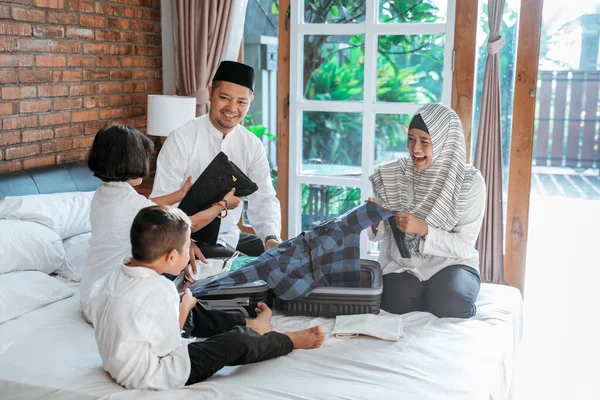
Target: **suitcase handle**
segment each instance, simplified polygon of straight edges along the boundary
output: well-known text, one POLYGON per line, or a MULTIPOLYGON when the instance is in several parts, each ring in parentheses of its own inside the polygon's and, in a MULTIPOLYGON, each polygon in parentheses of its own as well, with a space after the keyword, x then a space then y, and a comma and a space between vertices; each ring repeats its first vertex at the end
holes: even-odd
POLYGON ((210 307, 216 308, 219 307, 231 307, 250 306, 250 297, 238 297, 233 299, 211 300, 204 300, 200 299, 198 301, 210 307))

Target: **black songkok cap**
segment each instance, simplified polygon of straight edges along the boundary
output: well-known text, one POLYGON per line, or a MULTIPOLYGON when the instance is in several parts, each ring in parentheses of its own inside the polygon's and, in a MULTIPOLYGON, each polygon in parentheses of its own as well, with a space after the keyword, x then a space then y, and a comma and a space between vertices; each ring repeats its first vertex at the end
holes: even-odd
POLYGON ((428 128, 427 127, 423 119, 420 114, 415 114, 411 121, 409 126, 409 130, 412 129, 418 129, 423 131, 429 134, 428 128))
POLYGON ((232 61, 222 61, 217 70, 213 79, 213 82, 218 81, 224 81, 244 86, 254 91, 254 69, 251 67, 245 64, 232 61))

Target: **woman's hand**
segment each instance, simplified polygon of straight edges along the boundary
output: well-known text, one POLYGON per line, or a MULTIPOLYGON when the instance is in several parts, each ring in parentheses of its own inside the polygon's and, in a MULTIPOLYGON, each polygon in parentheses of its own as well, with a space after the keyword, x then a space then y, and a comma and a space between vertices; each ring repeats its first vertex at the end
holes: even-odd
MULTIPOLYGON (((372 231, 376 236, 380 222, 379 222, 377 223, 376 223, 371 226, 372 230, 372 231)), ((379 204, 377 200, 375 198, 370 197, 369 196, 368 201, 376 204, 379 204)))
POLYGON ((231 210, 235 209, 239 204, 243 198, 235 196, 235 186, 233 189, 224 196, 224 200, 226 200, 228 209, 231 210))
POLYGON ((405 212, 398 212, 394 217, 395 222, 398 229, 403 232, 407 233, 416 234, 423 238, 427 235, 428 231, 428 225, 426 224, 417 217, 409 213, 405 212))
POLYGON ((192 176, 190 175, 185 181, 181 188, 179 190, 180 197, 180 201, 183 200, 193 185, 192 176))

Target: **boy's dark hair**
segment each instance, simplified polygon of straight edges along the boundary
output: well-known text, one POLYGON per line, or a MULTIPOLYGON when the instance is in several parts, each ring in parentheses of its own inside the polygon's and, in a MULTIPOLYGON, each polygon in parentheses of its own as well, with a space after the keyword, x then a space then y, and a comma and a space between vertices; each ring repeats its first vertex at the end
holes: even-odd
POLYGON ((153 262, 165 254, 175 249, 181 251, 189 237, 189 230, 191 223, 187 215, 179 209, 171 206, 159 206, 157 205, 144 208, 138 212, 132 224, 130 232, 130 237, 132 248, 132 255, 134 259, 144 262, 153 262))
POLYGON ((112 125, 101 129, 96 135, 88 159, 88 166, 95 176, 106 182, 124 182, 130 179, 144 178, 150 174, 150 155, 154 148, 153 142, 147 137, 134 128, 121 125, 112 125))

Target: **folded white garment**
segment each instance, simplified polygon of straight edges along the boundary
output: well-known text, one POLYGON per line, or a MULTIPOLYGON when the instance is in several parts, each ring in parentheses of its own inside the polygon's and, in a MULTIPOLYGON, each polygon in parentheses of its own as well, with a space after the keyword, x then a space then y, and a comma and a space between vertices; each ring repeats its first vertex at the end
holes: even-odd
POLYGON ((223 273, 229 272, 229 271, 234 260, 240 255, 237 251, 234 255, 228 258, 207 258, 208 264, 203 263, 199 260, 196 260, 196 273, 195 275, 191 269, 191 265, 188 265, 188 269, 193 280, 198 280, 206 278, 223 273))
POLYGON ((336 338, 353 338, 359 335, 366 335, 390 341, 397 341, 404 336, 403 329, 402 320, 399 315, 391 314, 380 315, 366 314, 359 314, 355 315, 341 315, 336 317, 335 325, 332 332, 336 338))

